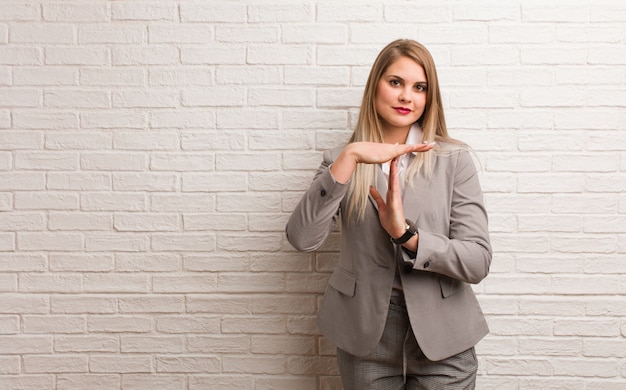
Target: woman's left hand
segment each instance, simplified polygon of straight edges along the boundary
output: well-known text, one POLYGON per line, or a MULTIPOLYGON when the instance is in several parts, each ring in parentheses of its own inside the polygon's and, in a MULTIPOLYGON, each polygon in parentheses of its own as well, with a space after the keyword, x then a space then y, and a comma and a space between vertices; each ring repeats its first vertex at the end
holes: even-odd
POLYGON ((398 238, 404 234, 406 230, 406 226, 405 217, 403 211, 401 191, 400 187, 398 169, 398 162, 396 157, 390 161, 390 167, 388 184, 388 188, 385 201, 375 187, 370 186, 370 194, 376 202, 378 207, 378 213, 380 222, 383 227, 392 238, 398 238))

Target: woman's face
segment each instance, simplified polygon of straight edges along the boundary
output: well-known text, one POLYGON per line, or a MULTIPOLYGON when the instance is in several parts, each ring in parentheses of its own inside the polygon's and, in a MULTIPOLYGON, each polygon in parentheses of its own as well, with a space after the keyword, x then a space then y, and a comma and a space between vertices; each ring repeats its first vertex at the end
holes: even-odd
POLYGON ((411 125, 417 121, 423 114, 426 102, 427 81, 424 69, 418 63, 405 56, 399 58, 389 66, 378 82, 375 100, 375 107, 385 135, 390 135, 400 131, 408 131, 411 125))

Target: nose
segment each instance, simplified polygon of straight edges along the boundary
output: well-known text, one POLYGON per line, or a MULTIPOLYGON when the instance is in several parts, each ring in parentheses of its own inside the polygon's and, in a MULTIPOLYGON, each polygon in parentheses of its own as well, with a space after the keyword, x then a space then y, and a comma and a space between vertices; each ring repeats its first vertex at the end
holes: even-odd
POLYGON ((405 89, 402 89, 399 96, 399 100, 404 103, 408 103, 411 102, 411 97, 410 92, 405 89))

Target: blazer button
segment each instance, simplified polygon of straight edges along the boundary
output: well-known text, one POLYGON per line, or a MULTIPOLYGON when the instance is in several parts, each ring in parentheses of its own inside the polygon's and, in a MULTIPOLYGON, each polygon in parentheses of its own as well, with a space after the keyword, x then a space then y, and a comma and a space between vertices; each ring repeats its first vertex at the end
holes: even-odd
POLYGON ((428 261, 423 264, 423 268, 428 268, 430 266, 430 262, 428 261))
POLYGON ((325 189, 322 189, 320 193, 322 197, 326 196, 327 193, 325 189))

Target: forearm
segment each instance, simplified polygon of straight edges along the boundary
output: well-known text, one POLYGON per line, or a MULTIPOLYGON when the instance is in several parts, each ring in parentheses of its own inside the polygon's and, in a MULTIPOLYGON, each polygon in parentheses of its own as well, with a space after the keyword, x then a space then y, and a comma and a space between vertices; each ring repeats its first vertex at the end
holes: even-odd
POLYGON ((340 154, 337 158, 332 164, 329 169, 334 179, 339 183, 345 184, 350 180, 353 174, 356 169, 357 163, 349 144, 340 154))

